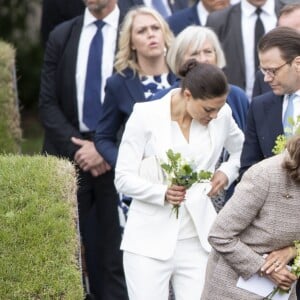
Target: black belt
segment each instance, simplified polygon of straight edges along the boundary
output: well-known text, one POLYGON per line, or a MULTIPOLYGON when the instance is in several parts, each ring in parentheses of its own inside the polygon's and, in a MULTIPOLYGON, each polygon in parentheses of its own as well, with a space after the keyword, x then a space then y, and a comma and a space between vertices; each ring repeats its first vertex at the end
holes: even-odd
POLYGON ((95 132, 93 131, 89 131, 91 132, 81 132, 81 134, 83 138, 83 139, 92 141, 94 140, 95 132))

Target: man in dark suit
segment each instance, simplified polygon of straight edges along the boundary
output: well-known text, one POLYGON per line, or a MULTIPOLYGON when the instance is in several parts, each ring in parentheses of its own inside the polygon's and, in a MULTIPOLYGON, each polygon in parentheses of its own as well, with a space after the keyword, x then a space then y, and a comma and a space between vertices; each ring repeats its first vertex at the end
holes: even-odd
POLYGON ((171 29, 176 36, 179 33, 188 26, 192 25, 196 25, 205 26, 207 18, 210 13, 214 11, 223 9, 230 5, 230 1, 228 0, 215 1, 207 0, 201 0, 203 1, 197 0, 193 6, 184 9, 177 12, 173 13, 173 15, 167 18, 167 22, 168 22, 171 29))
MULTIPOLYGON (((118 196, 113 185, 114 174, 110 167, 97 151, 92 140, 95 128, 90 123, 96 124, 99 115, 90 116, 87 123, 84 114, 86 93, 92 89, 88 85, 90 49, 97 34, 101 32, 103 39, 102 55, 98 52, 105 64, 99 65, 102 77, 96 86, 104 88, 106 78, 112 74, 114 55, 117 40, 118 26, 122 18, 116 0, 84 0, 86 7, 84 14, 58 25, 50 34, 45 54, 42 72, 39 105, 41 119, 45 130, 43 152, 48 154, 66 158, 76 163, 78 174, 78 190, 77 195, 79 214, 80 231, 85 250, 85 256, 89 278, 90 289, 96 300, 127 300, 127 295, 122 265, 122 257, 120 249, 121 233, 118 215, 118 196), (98 20, 102 20, 103 26, 100 30, 96 25, 98 20), (87 160, 91 163, 88 168, 82 163, 87 160)), ((99 98, 95 96, 97 108, 101 109, 101 102, 105 96, 99 91, 99 98)))
MULTIPOLYGON (((278 20, 278 26, 284 26, 296 29, 300 32, 300 3, 292 3, 284 6, 280 11, 280 12, 278 20)), ((252 96, 254 97, 262 94, 271 90, 270 85, 264 81, 264 77, 261 71, 258 71, 256 74, 253 90, 253 92, 252 96)))
MULTIPOLYGON (((245 133, 245 138, 241 158, 241 171, 244 172, 252 165, 264 159, 273 155, 272 149, 273 149, 277 136, 284 133, 283 122, 284 111, 287 106, 287 94, 297 93, 300 88, 300 72, 291 73, 300 65, 300 34, 296 30, 285 27, 277 27, 264 36, 258 45, 261 70, 264 75, 264 79, 270 86, 272 91, 254 98, 250 105, 245 133), (282 38, 276 41, 270 39, 282 38)), ((293 117, 300 115, 300 111, 295 111, 293 117)))
POLYGON ((256 11, 259 6, 261 9, 260 17, 264 27, 264 31, 267 32, 276 26, 278 13, 283 4, 280 0, 241 0, 241 2, 222 10, 211 13, 208 17, 206 26, 211 27, 216 33, 221 41, 226 58, 227 66, 224 70, 230 83, 237 85, 246 91, 249 99, 251 99, 252 92, 255 74, 254 56, 256 49, 254 41, 254 30, 257 17, 256 11))

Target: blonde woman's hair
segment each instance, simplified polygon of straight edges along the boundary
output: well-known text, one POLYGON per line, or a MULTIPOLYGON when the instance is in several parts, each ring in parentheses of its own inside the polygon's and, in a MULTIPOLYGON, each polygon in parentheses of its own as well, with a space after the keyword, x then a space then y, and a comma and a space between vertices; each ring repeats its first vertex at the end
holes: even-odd
POLYGON ((164 38, 167 52, 172 42, 174 37, 167 23, 161 15, 155 10, 149 7, 143 6, 139 6, 130 10, 126 15, 122 23, 118 43, 118 50, 115 61, 114 66, 117 72, 122 74, 122 71, 127 68, 131 68, 135 73, 140 71, 135 51, 132 48, 131 42, 132 26, 134 18, 138 15, 145 14, 150 15, 156 19, 160 25, 164 38))
POLYGON ((169 49, 167 56, 167 62, 172 72, 178 76, 178 73, 181 67, 185 62, 184 57, 187 51, 187 49, 191 49, 192 52, 202 47, 202 46, 206 40, 210 42, 215 50, 216 56, 216 63, 219 68, 225 67, 226 63, 224 53, 221 47, 221 45, 214 31, 209 28, 195 25, 191 25, 186 28, 181 32, 177 36, 169 49))

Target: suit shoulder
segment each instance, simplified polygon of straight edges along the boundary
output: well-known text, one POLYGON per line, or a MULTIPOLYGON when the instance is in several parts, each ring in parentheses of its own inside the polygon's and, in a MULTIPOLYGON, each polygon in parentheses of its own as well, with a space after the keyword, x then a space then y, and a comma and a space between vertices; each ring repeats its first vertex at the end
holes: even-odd
POLYGON ((283 173, 282 162, 283 162, 285 157, 285 153, 281 153, 281 154, 270 157, 263 160, 251 166, 247 172, 254 174, 273 174, 283 173))
POLYGON ((192 8, 190 7, 174 12, 171 16, 170 15, 167 19, 168 23, 169 21, 173 23, 174 22, 180 21, 184 20, 180 18, 185 17, 186 17, 190 15, 192 11, 192 8))
POLYGON ((194 7, 189 7, 178 11, 174 13, 169 17, 168 16, 167 21, 171 29, 175 35, 176 35, 186 28, 187 26, 192 25, 199 25, 200 23, 197 15, 195 11, 194 12, 194 7))
POLYGON ((223 19, 227 17, 233 9, 235 5, 234 6, 230 6, 220 10, 215 11, 209 14, 208 19, 209 20, 218 20, 216 19, 221 18, 223 19))
POLYGON ((59 39, 64 40, 70 33, 75 25, 83 21, 83 16, 78 16, 74 18, 63 22, 57 25, 51 32, 49 36, 49 39, 59 37, 59 39))
POLYGON ((165 106, 164 99, 160 99, 156 100, 143 102, 138 102, 134 104, 134 110, 135 112, 147 114, 149 117, 154 114, 157 115, 160 111, 161 113, 161 108, 165 106))
POLYGON ((215 12, 210 13, 207 19, 207 23, 206 26, 212 26, 216 24, 225 24, 232 14, 240 11, 240 3, 239 3, 232 6, 227 7, 221 10, 213 11, 215 12))
POLYGON ((136 77, 131 69, 126 69, 119 72, 117 72, 113 74, 108 78, 106 82, 106 86, 118 86, 123 85, 125 81, 131 78, 133 78, 132 79, 136 77))
POLYGON ((277 99, 279 100, 280 98, 281 97, 276 95, 271 91, 266 93, 265 93, 261 95, 257 96, 252 99, 251 104, 253 106, 260 106, 260 105, 268 103, 273 101, 277 99))

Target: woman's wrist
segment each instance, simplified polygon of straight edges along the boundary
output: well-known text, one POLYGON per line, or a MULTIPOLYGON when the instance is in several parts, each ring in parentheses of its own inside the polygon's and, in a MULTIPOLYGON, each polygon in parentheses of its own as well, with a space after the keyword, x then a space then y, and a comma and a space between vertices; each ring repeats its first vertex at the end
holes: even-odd
POLYGON ((289 248, 290 250, 291 260, 294 259, 297 255, 297 248, 294 246, 290 246, 289 248))

